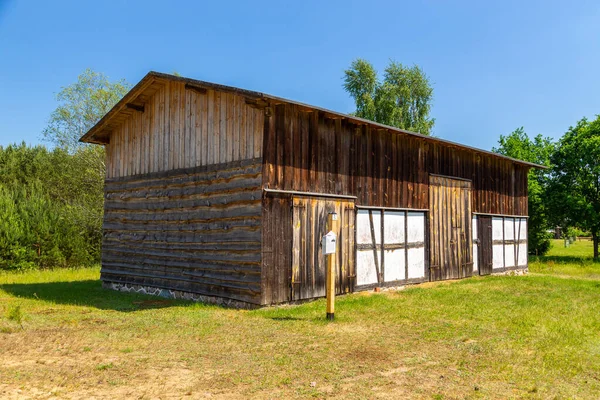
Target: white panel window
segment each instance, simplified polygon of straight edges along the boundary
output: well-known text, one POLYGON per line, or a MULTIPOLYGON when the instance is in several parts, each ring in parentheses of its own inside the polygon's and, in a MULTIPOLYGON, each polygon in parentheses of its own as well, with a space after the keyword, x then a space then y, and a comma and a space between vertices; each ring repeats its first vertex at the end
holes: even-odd
POLYGON ((527 219, 523 218, 521 219, 520 220, 520 229, 518 229, 518 233, 517 233, 520 240, 527 240, 527 219))
POLYGON ((374 257, 372 249, 368 251, 364 250, 362 251, 358 251, 356 256, 357 258, 357 276, 356 285, 363 285, 374 284, 378 282, 374 257))
POLYGON ((386 282, 401 280, 405 279, 405 249, 397 249, 395 250, 386 250, 384 255, 385 263, 384 268, 385 266, 384 278, 386 282))
POLYGON ((425 278, 425 253, 424 248, 412 248, 408 250, 408 258, 409 262, 408 267, 408 279, 425 278))
MULTIPOLYGON (((500 269, 504 268, 504 247, 503 243, 498 244, 493 244, 492 259, 493 269, 500 269)), ((503 242, 504 238, 503 232, 504 224, 502 217, 492 217, 492 241, 501 241, 503 242)))
POLYGON ((384 211, 384 244, 397 244, 404 243, 405 239, 405 227, 404 212, 391 211, 384 211))
POLYGON ((383 282, 378 282, 377 267, 385 282, 403 281, 407 279, 425 278, 425 214, 421 212, 412 212, 393 210, 371 210, 359 209, 357 213, 357 264, 357 286, 369 285, 383 282), (373 250, 377 250, 377 259, 373 250), (383 229, 383 241, 381 240, 383 229))
POLYGON ((408 249, 408 279, 425 278, 425 248, 424 244, 425 238, 425 213, 421 212, 407 212, 407 225, 408 245, 418 245, 418 247, 413 247, 408 249))
POLYGON ((517 220, 518 222, 518 226, 516 234, 520 241, 517 246, 518 252, 517 250, 518 255, 517 256, 518 266, 526 266, 528 263, 527 254, 528 254, 527 231, 527 219, 522 218, 517 220))
POLYGON ((501 244, 496 244, 498 245, 493 245, 492 260, 493 265, 492 268, 495 269, 503 269, 504 267, 504 246, 501 244))
POLYGON ((381 244, 381 217, 380 212, 376 211, 362 210, 358 210, 357 215, 357 243, 358 247, 356 265, 356 272, 357 276, 356 285, 361 285, 378 284, 378 278, 377 271, 381 264, 381 252, 377 250, 377 260, 372 246, 374 240, 376 246, 381 244), (361 245, 366 245, 367 248, 361 249, 361 245), (371 218, 373 223, 371 228, 371 218), (370 218, 370 212, 373 217, 370 218))
POLYGON ((505 219, 504 217, 504 240, 513 240, 515 239, 514 230, 515 219, 506 217, 505 219))
POLYGON ((501 217, 493 217, 492 220, 492 240, 503 240, 503 218, 501 217))
POLYGON ((515 258, 516 254, 515 252, 516 248, 514 244, 510 243, 512 244, 505 243, 505 249, 504 247, 505 257, 505 267, 509 268, 515 266, 515 258))
POLYGON ((516 248, 513 242, 515 239, 515 218, 504 217, 504 238, 505 244, 504 253, 505 267, 509 268, 515 266, 516 248), (507 243, 507 241, 511 241, 512 243, 507 243))
POLYGON ((408 242, 411 243, 420 242, 424 242, 425 238, 425 214, 422 212, 408 212, 408 242))
MULTIPOLYGON (((359 244, 372 244, 372 235, 369 214, 369 210, 358 210, 357 215, 356 225, 357 229, 357 235, 356 242, 359 244)), ((380 218, 377 214, 379 213, 374 213, 373 218, 376 242, 380 243, 380 218)))

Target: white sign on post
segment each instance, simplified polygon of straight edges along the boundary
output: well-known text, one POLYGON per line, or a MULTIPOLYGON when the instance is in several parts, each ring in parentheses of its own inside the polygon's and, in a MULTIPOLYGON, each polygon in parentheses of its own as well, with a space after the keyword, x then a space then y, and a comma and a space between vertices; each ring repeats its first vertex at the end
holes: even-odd
POLYGON ((335 232, 331 231, 324 235, 322 239, 322 244, 323 254, 327 255, 328 254, 335 254, 336 252, 336 242, 337 238, 335 232))

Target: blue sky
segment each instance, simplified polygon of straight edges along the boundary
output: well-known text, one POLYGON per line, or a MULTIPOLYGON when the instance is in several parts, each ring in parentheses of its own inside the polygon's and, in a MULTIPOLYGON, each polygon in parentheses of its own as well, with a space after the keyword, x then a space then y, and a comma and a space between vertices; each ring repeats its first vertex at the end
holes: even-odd
POLYGON ((418 64, 426 71, 434 87, 433 115, 436 119, 434 135, 485 149, 495 145, 500 134, 506 134, 523 125, 528 133, 558 137, 582 116, 593 117, 600 111, 600 2, 596 1, 457 1, 368 1, 239 2, 89 1, 22 1, 0 0, 0 145, 16 142, 39 143, 50 114, 57 104, 54 97, 60 88, 75 81, 79 73, 89 67, 110 77, 136 83, 147 71, 178 72, 185 76, 264 92, 343 112, 353 112, 353 103, 342 87, 343 72, 355 57, 369 59, 381 72, 390 58, 406 64, 418 64))

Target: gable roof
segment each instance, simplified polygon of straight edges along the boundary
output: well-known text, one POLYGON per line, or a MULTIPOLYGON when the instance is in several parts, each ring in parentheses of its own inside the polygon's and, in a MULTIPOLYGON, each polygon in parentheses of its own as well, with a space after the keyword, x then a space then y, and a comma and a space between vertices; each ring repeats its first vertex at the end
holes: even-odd
POLYGON ((102 119, 80 138, 81 142, 101 144, 108 144, 110 133, 131 114, 142 107, 151 96, 167 81, 181 82, 194 88, 207 89, 237 94, 248 98, 254 101, 272 101, 297 105, 310 110, 319 111, 337 118, 344 118, 359 124, 367 124, 377 128, 418 137, 428 142, 438 143, 486 155, 505 159, 524 166, 544 169, 548 167, 505 156, 500 154, 435 137, 429 136, 382 124, 358 117, 337 112, 287 99, 249 90, 172 75, 151 71, 130 90, 102 119))

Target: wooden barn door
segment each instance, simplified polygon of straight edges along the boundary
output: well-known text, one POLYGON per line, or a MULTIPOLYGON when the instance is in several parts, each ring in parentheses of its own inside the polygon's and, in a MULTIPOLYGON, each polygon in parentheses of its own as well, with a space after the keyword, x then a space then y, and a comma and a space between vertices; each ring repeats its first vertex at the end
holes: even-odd
POLYGON ((341 294, 353 291, 355 274, 354 249, 354 240, 355 210, 353 201, 333 199, 324 199, 305 197, 294 197, 292 217, 293 228, 291 294, 292 301, 326 296, 326 260, 321 248, 321 239, 326 233, 328 214, 334 212, 338 213, 337 249, 336 293, 341 294))
POLYGON ((430 280, 456 279, 471 276, 473 267, 472 252, 471 181, 456 179, 443 176, 430 175, 430 252, 431 256, 430 265, 430 280))

